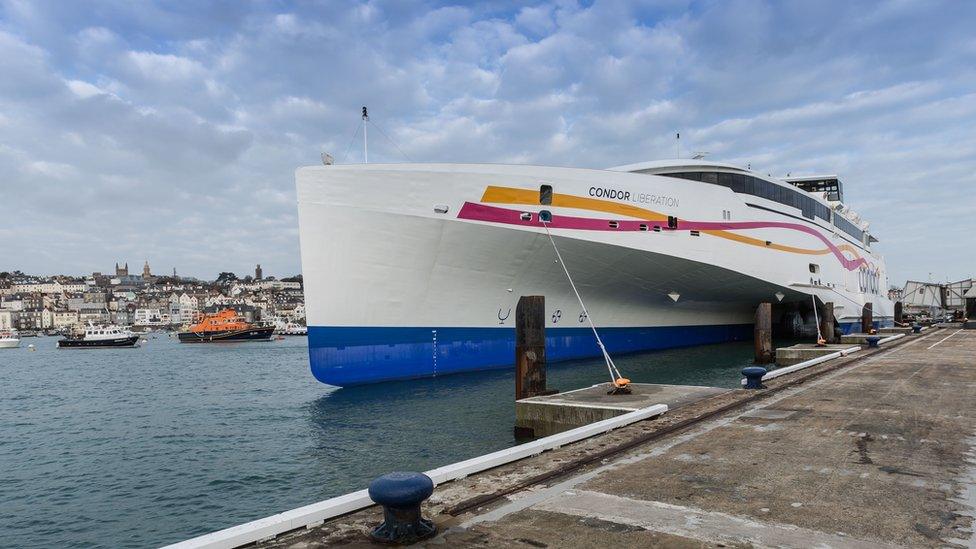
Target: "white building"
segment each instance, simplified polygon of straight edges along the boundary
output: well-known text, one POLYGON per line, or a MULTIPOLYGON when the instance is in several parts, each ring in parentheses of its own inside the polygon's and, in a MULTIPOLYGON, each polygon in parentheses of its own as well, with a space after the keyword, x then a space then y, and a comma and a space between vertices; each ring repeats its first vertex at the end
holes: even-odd
POLYGON ((23 300, 17 299, 10 300, 0 300, 0 309, 4 310, 15 311, 22 311, 24 308, 23 304, 23 300))
POLYGON ((52 314, 52 329, 59 330, 69 328, 78 324, 79 322, 79 316, 77 311, 54 311, 52 314))
POLYGON ((16 327, 19 316, 19 312, 11 310, 3 309, 0 312, 0 330, 4 330, 8 331, 13 329, 16 327))
POLYGON ((178 312, 181 323, 188 323, 193 322, 199 312, 199 302, 197 298, 186 293, 183 293, 179 298, 179 307, 178 312))
POLYGON ((249 291, 266 290, 274 290, 278 291, 288 289, 292 289, 301 290, 301 283, 292 281, 286 282, 278 280, 261 280, 250 283, 235 282, 231 287, 231 294, 234 295, 238 294, 245 290, 249 291))
POLYGON ((158 308, 138 308, 134 310, 133 324, 141 326, 152 325, 159 325, 163 324, 163 312, 158 308))
POLYGON ((51 282, 15 284, 12 288, 15 293, 31 293, 54 294, 77 292, 82 292, 86 290, 86 285, 82 283, 72 284, 62 284, 56 281, 51 282))

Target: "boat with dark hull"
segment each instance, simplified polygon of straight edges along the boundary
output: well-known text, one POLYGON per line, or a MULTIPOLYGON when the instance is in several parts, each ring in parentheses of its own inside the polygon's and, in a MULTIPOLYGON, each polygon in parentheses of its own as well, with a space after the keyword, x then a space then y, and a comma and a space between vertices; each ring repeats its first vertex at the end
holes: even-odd
POLYGON ((262 326, 247 322, 232 309, 226 309, 215 314, 205 316, 201 321, 191 326, 187 330, 177 333, 180 343, 200 343, 246 341, 256 340, 261 341, 269 341, 274 333, 274 326, 262 326))
POLYGON ((58 348, 118 348, 135 347, 139 336, 130 332, 126 329, 115 326, 95 326, 90 323, 83 333, 70 335, 58 341, 58 348))

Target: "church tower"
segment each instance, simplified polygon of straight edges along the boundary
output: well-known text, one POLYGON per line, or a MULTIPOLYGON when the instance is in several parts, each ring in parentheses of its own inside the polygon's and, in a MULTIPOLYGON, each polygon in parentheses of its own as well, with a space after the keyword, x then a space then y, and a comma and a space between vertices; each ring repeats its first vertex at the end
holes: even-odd
POLYGON ((254 275, 255 280, 260 280, 263 278, 263 274, 262 269, 260 264, 257 264, 255 270, 255 277, 254 275))
POLYGON ((148 279, 152 277, 148 260, 146 260, 143 269, 142 277, 145 279, 148 279))

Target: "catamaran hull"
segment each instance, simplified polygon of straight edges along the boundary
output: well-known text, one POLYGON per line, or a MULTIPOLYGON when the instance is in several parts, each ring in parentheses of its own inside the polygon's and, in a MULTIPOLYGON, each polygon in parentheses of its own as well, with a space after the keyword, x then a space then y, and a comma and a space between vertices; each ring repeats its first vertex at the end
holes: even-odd
MULTIPOLYGON (((490 185, 518 186, 538 193, 539 182, 549 182, 560 192, 586 197, 595 184, 586 178, 610 178, 601 186, 638 184, 660 196, 673 197, 671 212, 685 219, 708 215, 698 206, 680 209, 681 203, 713 202, 709 211, 733 210, 743 218, 764 213, 748 211, 738 198, 706 189, 687 192, 687 182, 658 177, 598 171, 515 167, 455 166, 430 169, 396 166, 349 169, 334 166, 298 170, 300 233, 312 373, 321 382, 342 386, 512 366, 514 359, 514 310, 520 295, 545 295, 547 357, 555 361, 600 355, 599 348, 538 218, 539 204, 515 206, 530 218, 506 217, 490 207, 479 209, 490 185)), ((834 303, 842 329, 851 330, 860 318, 859 296, 819 279, 820 288, 799 288, 793 281, 807 282, 809 258, 749 246, 733 247, 728 240, 668 230, 605 230, 612 220, 629 218, 601 211, 590 224, 601 230, 552 230, 555 241, 611 354, 748 339, 751 335, 755 307, 758 302, 809 300, 812 293, 834 303), (857 305, 845 307, 834 292, 857 305)), ((755 238, 800 241, 810 235, 790 235, 787 230, 751 230, 755 238)), ((890 306, 877 298, 874 316, 879 326, 890 321, 890 306)), ((822 261, 826 270, 846 285, 845 274, 822 261)), ((552 207, 553 214, 580 212, 552 207)))

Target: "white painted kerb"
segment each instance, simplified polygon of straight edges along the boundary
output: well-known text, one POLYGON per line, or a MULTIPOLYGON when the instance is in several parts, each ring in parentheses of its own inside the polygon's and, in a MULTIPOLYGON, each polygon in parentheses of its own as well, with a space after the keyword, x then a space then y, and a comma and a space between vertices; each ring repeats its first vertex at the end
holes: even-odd
MULTIPOLYGON (((365 489, 312 504, 167 546, 163 549, 230 549, 276 536, 295 529, 319 525, 326 520, 363 509, 374 504, 365 489)), ((669 409, 666 405, 658 404, 516 446, 425 472, 436 485, 458 479, 550 450, 646 419, 664 414, 669 409)))
MULTIPOLYGON (((820 364, 824 362, 845 356, 849 356, 861 350, 861 346, 853 346, 846 349, 803 362, 787 367, 777 369, 767 373, 762 377, 762 381, 766 381, 777 377, 820 364)), ((879 340, 878 344, 882 345, 901 338, 906 337, 906 334, 896 334, 879 340)), ((746 380, 744 377, 741 381, 742 386, 746 384, 746 380)))
MULTIPOLYGON (((804 369, 844 356, 849 356, 861 350, 859 346, 854 346, 849 348, 840 350, 836 352, 825 355, 790 366, 774 370, 765 374, 760 380, 764 381, 770 380, 780 376, 804 369)), ((742 377, 741 384, 746 385, 746 379, 742 377)))

